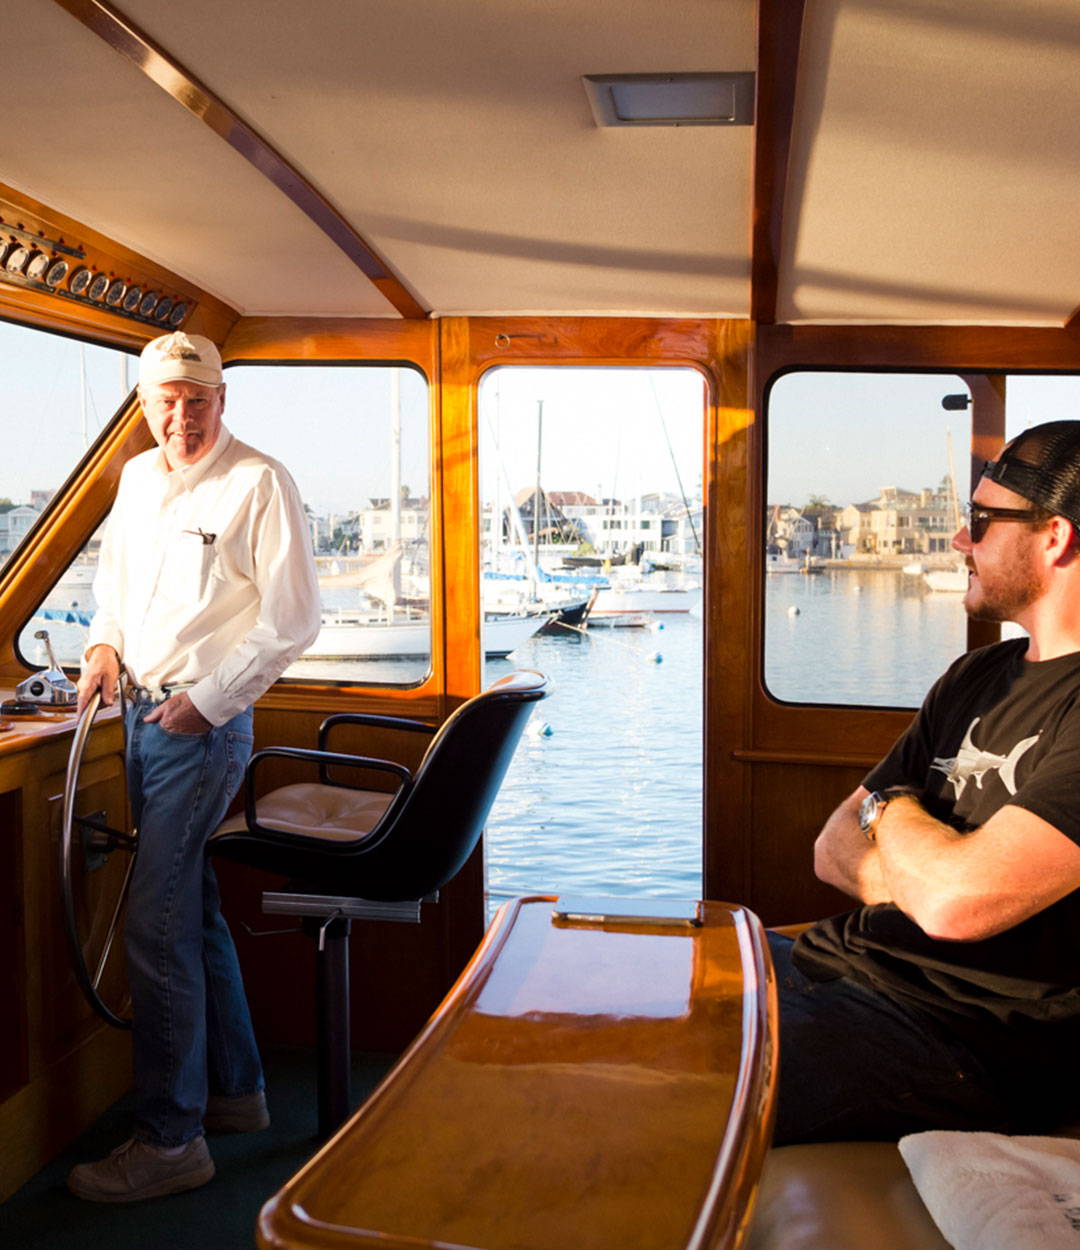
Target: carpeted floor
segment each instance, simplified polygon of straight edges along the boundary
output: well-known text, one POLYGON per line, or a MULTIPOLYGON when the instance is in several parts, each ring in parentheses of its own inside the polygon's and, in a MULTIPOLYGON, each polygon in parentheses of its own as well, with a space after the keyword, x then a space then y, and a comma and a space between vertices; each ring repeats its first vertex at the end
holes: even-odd
MULTIPOLYGON (((66 1153, 55 1160, 0 1207, 0 1246, 5 1250, 252 1250, 257 1213, 264 1202, 314 1153, 316 1117, 315 1060, 312 1052, 281 1049, 264 1053, 271 1127, 259 1133, 215 1136, 208 1140, 217 1171, 211 1183, 197 1190, 153 1201, 115 1206, 87 1202, 71 1197, 64 1184, 67 1173, 75 1163, 102 1157, 130 1135, 130 1105, 126 1098, 110 1109, 66 1153)), ((358 1106, 388 1070, 391 1059, 357 1055, 353 1065, 353 1101, 358 1106)))

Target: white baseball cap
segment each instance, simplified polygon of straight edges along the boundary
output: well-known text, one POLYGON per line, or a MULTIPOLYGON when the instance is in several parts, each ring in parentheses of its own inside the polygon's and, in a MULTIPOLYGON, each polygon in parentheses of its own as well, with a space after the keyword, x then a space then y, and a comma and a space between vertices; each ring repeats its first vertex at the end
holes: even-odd
POLYGON ((202 335, 188 335, 180 330, 153 340, 145 346, 140 356, 139 385, 146 386, 172 381, 188 381, 208 386, 219 386, 223 380, 221 356, 213 342, 202 335))

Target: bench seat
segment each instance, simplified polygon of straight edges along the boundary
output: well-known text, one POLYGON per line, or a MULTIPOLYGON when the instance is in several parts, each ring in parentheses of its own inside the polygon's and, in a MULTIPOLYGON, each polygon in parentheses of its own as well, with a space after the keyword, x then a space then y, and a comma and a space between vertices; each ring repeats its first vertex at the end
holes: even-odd
POLYGON ((767 1155, 746 1250, 950 1250, 948 1245, 920 1198, 895 1142, 839 1142, 792 1145, 771 1149, 767 1155))

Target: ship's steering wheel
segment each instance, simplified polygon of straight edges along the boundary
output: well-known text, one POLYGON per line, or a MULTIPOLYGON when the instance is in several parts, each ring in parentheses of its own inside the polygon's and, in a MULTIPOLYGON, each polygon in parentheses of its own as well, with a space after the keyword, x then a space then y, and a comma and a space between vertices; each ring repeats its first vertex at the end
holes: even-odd
POLYGON ((91 727, 101 705, 100 691, 93 694, 76 724, 68 760, 63 798, 59 872, 63 918, 76 979, 91 1008, 113 1027, 131 1028, 130 1004, 123 967, 122 927, 137 845, 137 832, 126 833, 112 829, 94 815, 78 814, 80 772, 91 727))

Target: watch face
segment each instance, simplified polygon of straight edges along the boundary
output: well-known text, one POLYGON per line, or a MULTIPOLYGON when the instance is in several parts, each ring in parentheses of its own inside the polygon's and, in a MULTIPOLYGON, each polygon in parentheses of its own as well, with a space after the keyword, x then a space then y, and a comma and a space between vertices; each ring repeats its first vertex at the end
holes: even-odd
POLYGON ((69 283, 69 289, 73 295, 83 295, 90 286, 93 276, 90 269, 82 265, 72 273, 69 283))
POLYGON ((134 312, 138 307, 142 297, 142 289, 137 285, 133 285, 127 289, 122 302, 122 307, 125 312, 134 312))
POLYGON ((186 316, 188 311, 188 306, 182 302, 174 305, 169 318, 169 324, 174 327, 179 326, 186 316))
POLYGON ((44 277, 45 284, 51 288, 56 288, 63 280, 67 274, 69 269, 69 263, 65 260, 61 258, 56 258, 48 268, 44 277))
POLYGON ((863 799, 860 805, 858 813, 858 821, 860 829, 865 835, 869 835, 872 831, 879 815, 882 804, 880 797, 876 792, 872 792, 863 799))
POLYGON ((115 307, 122 303, 127 288, 125 283, 119 279, 115 279, 109 286, 105 298, 108 305, 115 307))
POLYGON ((89 287, 88 294, 89 298, 96 300, 100 300, 104 297, 109 285, 109 280, 107 275, 99 273, 93 279, 89 287))
POLYGON ((15 273, 22 273, 30 257, 30 249, 23 245, 19 244, 10 251, 5 260, 5 267, 8 272, 15 273))
POLYGON ((32 256, 26 268, 26 277, 41 281, 50 264, 51 259, 45 252, 36 252, 32 256))
POLYGON ((153 314, 158 302, 158 295, 152 291, 144 295, 139 307, 139 314, 148 318, 153 314))
POLYGON ((165 296, 159 302, 154 313, 154 318, 160 322, 167 322, 173 309, 173 301, 169 297, 165 296))

